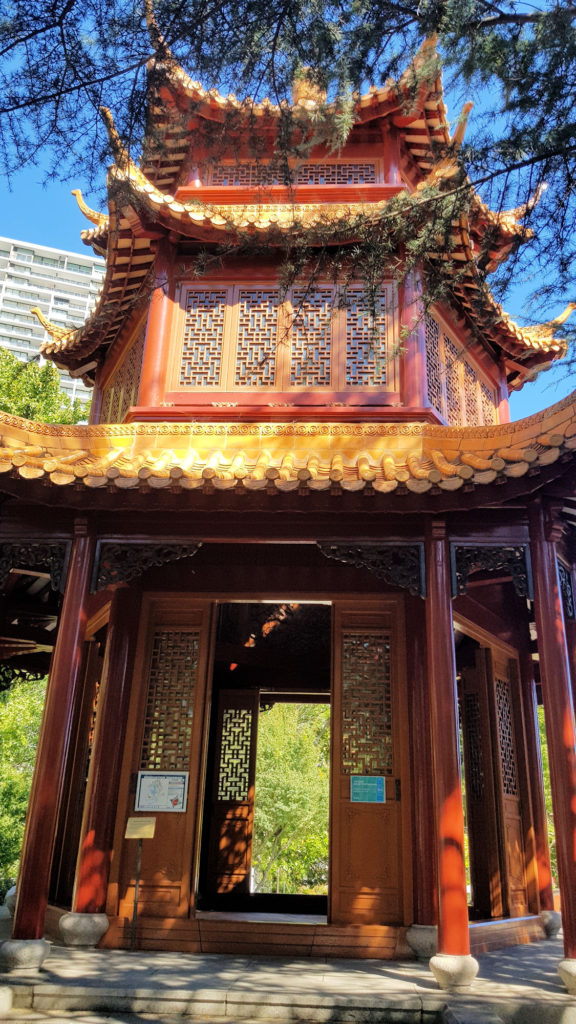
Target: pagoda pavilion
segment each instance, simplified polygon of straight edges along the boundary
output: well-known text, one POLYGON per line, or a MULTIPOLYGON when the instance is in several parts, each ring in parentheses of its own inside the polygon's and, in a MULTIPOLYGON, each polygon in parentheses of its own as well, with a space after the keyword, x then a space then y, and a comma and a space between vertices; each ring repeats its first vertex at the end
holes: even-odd
MULTIPOLYGON (((535 710, 543 703, 550 758, 565 954, 560 973, 570 986, 576 965, 576 778, 573 696, 576 679, 576 397, 519 422, 509 423, 508 394, 565 352, 555 332, 569 313, 537 328, 521 329, 496 305, 485 279, 524 237, 524 209, 495 214, 476 195, 451 227, 449 254, 457 271, 447 298, 424 311, 419 273, 383 280, 369 303, 361 277, 281 276, 285 242, 304 234, 314 255, 314 227, 334 226, 329 244, 344 250, 355 241, 337 225, 381 216, 388 204, 454 172, 454 154, 464 127, 451 136, 439 76, 410 96, 406 77, 358 97, 350 138, 337 154, 319 141, 278 169, 277 132, 284 108, 204 91, 162 50, 163 74, 150 76, 148 130, 139 167, 131 160, 105 111, 114 159, 108 178, 108 213, 97 213, 78 200, 93 225, 81 237, 108 262, 98 306, 81 329, 66 331, 49 324, 44 356, 95 387, 90 425, 53 427, 0 414, 0 538, 3 572, 3 652, 14 660, 51 658, 48 690, 20 872, 10 951, 59 931, 72 943, 93 924, 106 948, 395 959, 429 951, 439 985, 464 986, 475 976, 475 952, 543 938, 556 926, 535 710), (260 709, 291 701, 329 704, 331 711, 330 824, 327 896, 256 893, 251 885, 256 755, 260 709)), ((322 99, 303 85, 293 98, 293 121, 301 132, 322 99)))

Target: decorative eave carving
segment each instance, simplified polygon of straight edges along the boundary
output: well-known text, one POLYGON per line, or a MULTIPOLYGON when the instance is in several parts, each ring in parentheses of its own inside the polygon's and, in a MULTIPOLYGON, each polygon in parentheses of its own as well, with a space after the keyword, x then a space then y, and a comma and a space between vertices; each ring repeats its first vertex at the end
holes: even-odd
POLYGON ((17 568, 49 572, 51 589, 63 593, 64 589, 70 546, 69 542, 46 543, 42 540, 32 540, 25 543, 4 543, 0 545, 0 591, 4 590, 10 569, 17 568))
POLYGON ((492 575, 496 574, 510 576, 517 596, 533 599, 533 593, 529 545, 492 546, 488 545, 467 545, 459 543, 454 543, 450 545, 451 551, 452 595, 455 597, 466 592, 470 574, 479 571, 492 575))
POLYGON ((318 549, 327 557, 357 568, 364 568, 388 585, 408 590, 411 595, 425 597, 424 545, 421 541, 409 544, 401 543, 348 545, 344 543, 317 542, 318 549))
POLYGON ((91 588, 92 592, 104 590, 113 585, 130 582, 151 568, 161 566, 185 558, 192 558, 202 545, 200 541, 186 544, 163 544, 98 541, 91 588))
POLYGON ((558 560, 558 574, 565 618, 571 620, 576 620, 576 604, 572 581, 572 576, 570 570, 562 561, 558 560))

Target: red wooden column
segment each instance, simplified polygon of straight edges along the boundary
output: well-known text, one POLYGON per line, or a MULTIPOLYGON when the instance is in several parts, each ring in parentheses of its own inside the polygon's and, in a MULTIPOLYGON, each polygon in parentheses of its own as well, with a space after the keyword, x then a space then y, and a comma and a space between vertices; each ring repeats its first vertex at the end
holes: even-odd
POLYGON ((86 622, 85 607, 95 547, 94 537, 88 533, 86 520, 77 520, 58 632, 52 661, 26 826, 23 851, 18 879, 18 894, 12 933, 14 939, 39 939, 43 936, 54 845, 76 704, 81 697, 82 685, 82 651, 86 622))
POLYGON ((105 909, 109 872, 112 855, 118 791, 131 688, 131 678, 138 624, 140 601, 133 589, 116 590, 113 600, 106 649, 99 711, 92 755, 92 777, 78 871, 74 905, 75 912, 103 913, 105 909))
POLYGON ((406 597, 406 619, 410 626, 410 641, 407 646, 407 675, 411 682, 409 689, 410 711, 413 808, 413 825, 412 832, 414 876, 414 921, 420 925, 433 926, 436 922, 436 878, 433 775, 430 733, 430 698, 427 665, 426 636, 426 604, 420 597, 406 597))
POLYGON ((161 242, 158 247, 155 266, 155 277, 148 317, 138 402, 138 406, 157 407, 164 401, 166 386, 166 376, 171 338, 172 318, 174 310, 174 297, 175 291, 173 250, 168 242, 161 242))
POLYGON ((540 660, 541 684, 549 754, 550 773, 561 897, 565 955, 567 959, 576 960, 576 735, 567 642, 557 564, 554 531, 548 529, 541 501, 536 501, 529 508, 530 541, 534 581, 535 616, 540 660))
POLYGON ((441 520, 427 523, 426 544, 426 622, 428 670, 430 693, 430 723, 434 780, 438 874, 438 953, 452 955, 465 972, 468 966, 472 975, 464 980, 455 977, 453 984, 443 985, 435 969, 435 957, 431 962, 431 967, 441 987, 459 988, 470 984, 478 968, 470 953, 464 850, 464 824, 459 762, 456 674, 448 546, 445 523, 441 520))

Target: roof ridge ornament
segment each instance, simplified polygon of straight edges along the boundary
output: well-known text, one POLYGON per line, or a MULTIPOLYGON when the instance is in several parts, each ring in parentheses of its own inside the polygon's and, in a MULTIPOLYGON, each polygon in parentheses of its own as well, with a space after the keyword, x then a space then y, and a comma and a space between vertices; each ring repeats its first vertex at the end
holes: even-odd
POLYGON ((570 302, 560 314, 556 318, 529 328, 522 330, 522 334, 534 341, 543 342, 547 340, 552 341, 555 337, 555 331, 564 324, 571 314, 576 308, 576 302, 570 302))
POLYGON ((109 221, 109 215, 96 211, 87 205, 83 198, 82 191, 78 189, 71 190, 71 194, 75 196, 80 209, 87 219, 100 228, 104 228, 108 227, 109 221))
POLYGON ((31 314, 36 316, 40 323, 55 342, 60 343, 73 336, 77 331, 73 328, 64 328, 49 321, 38 307, 34 307, 30 309, 31 314))
POLYGON ((533 210, 539 202, 544 192, 548 186, 546 182, 540 182, 532 196, 524 203, 513 209, 502 211, 498 214, 498 219, 499 223, 511 228, 518 226, 518 223, 523 220, 525 216, 533 210))
POLYGON ((99 111, 106 128, 111 149, 116 163, 120 169, 127 170, 132 162, 126 148, 123 143, 115 125, 111 111, 106 106, 100 106, 99 111))
POLYGON ((153 0, 144 0, 143 5, 145 19, 151 44, 157 56, 164 60, 177 64, 177 62, 162 32, 161 32, 155 17, 153 0))

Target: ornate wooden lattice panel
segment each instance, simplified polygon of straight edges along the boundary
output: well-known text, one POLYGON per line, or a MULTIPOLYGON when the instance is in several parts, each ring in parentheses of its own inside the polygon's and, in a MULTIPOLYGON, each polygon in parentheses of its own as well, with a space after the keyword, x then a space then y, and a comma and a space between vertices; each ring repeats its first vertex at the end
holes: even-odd
POLYGON ((217 799, 221 801, 247 801, 250 782, 250 758, 253 716, 251 711, 245 708, 228 708, 223 711, 220 757, 218 772, 217 799))
POLYGON ((496 401, 494 391, 483 382, 480 382, 480 396, 482 415, 482 421, 484 425, 492 425, 496 423, 496 401))
POLYGON ((386 384, 386 297, 382 294, 377 297, 375 316, 367 307, 364 293, 358 289, 349 289, 346 299, 346 386, 366 387, 386 384))
POLYGON ((145 718, 140 761, 140 770, 156 770, 165 771, 189 769, 195 687, 197 679, 200 636, 198 631, 171 631, 159 629, 153 635, 145 718))
POLYGON ((469 363, 464 363, 463 369, 464 395, 465 420, 467 424, 474 424, 479 422, 481 418, 479 414, 478 405, 479 394, 478 393, 478 378, 476 372, 469 363))
POLYGON ((425 324, 428 396, 432 405, 450 425, 489 425, 497 423, 497 392, 480 377, 478 370, 467 353, 442 331, 433 317, 427 314, 425 324))
POLYGON ((144 349, 145 333, 144 328, 132 344, 123 360, 111 376, 103 390, 100 419, 100 423, 119 423, 123 421, 129 408, 137 403, 144 349))
POLYGON ((292 341, 290 382, 291 386, 300 386, 329 387, 331 382, 331 337, 333 313, 333 289, 320 287, 313 291, 295 288, 292 292, 292 341))
POLYGON ((393 318, 387 310, 391 309, 390 287, 383 286, 374 318, 360 286, 350 287, 343 296, 334 285, 318 283, 312 288, 294 286, 280 301, 280 288, 257 287, 241 284, 185 290, 183 302, 183 337, 179 370, 175 385, 178 389, 208 389, 230 391, 264 387, 284 391, 308 388, 342 391, 384 387, 395 388, 396 361, 389 359, 393 333, 393 318))
POLYGON ((218 386, 221 382, 225 314, 227 302, 227 293, 226 289, 216 290, 194 290, 188 292, 186 306, 186 314, 179 385, 201 387, 218 386))
POLYGON ((342 773, 348 775, 393 775, 392 705, 391 678, 391 652, 389 636, 383 632, 347 632, 342 633, 342 773))
POLYGON ((496 678, 495 683, 498 726, 498 736, 501 760, 503 792, 507 796, 519 796, 514 730, 509 682, 501 678, 496 678))
POLYGON ((444 407, 444 401, 441 374, 440 343, 440 330, 438 324, 431 316, 427 315, 425 323, 426 356, 427 368, 427 383, 428 397, 433 407, 442 415, 444 407))
POLYGON ((485 785, 482 757, 481 732, 481 719, 479 698, 477 693, 471 692, 464 694, 462 699, 463 721, 467 755, 467 784, 471 798, 478 800, 482 799, 484 793, 485 785))
POLYGON ((231 164, 215 164, 208 173, 206 184, 225 187, 229 186, 252 187, 264 185, 289 185, 293 183, 300 185, 356 185, 376 183, 379 178, 378 168, 376 162, 347 162, 326 161, 302 164, 290 181, 290 172, 275 165, 253 162, 242 162, 231 164))
POLYGON ((446 397, 447 420, 453 426, 463 422, 461 402, 459 351, 455 344, 446 336, 444 336, 445 371, 446 397))
POLYGON ((251 289, 240 289, 238 299, 238 330, 234 384, 238 386, 257 386, 272 385, 275 380, 279 290, 251 289))

